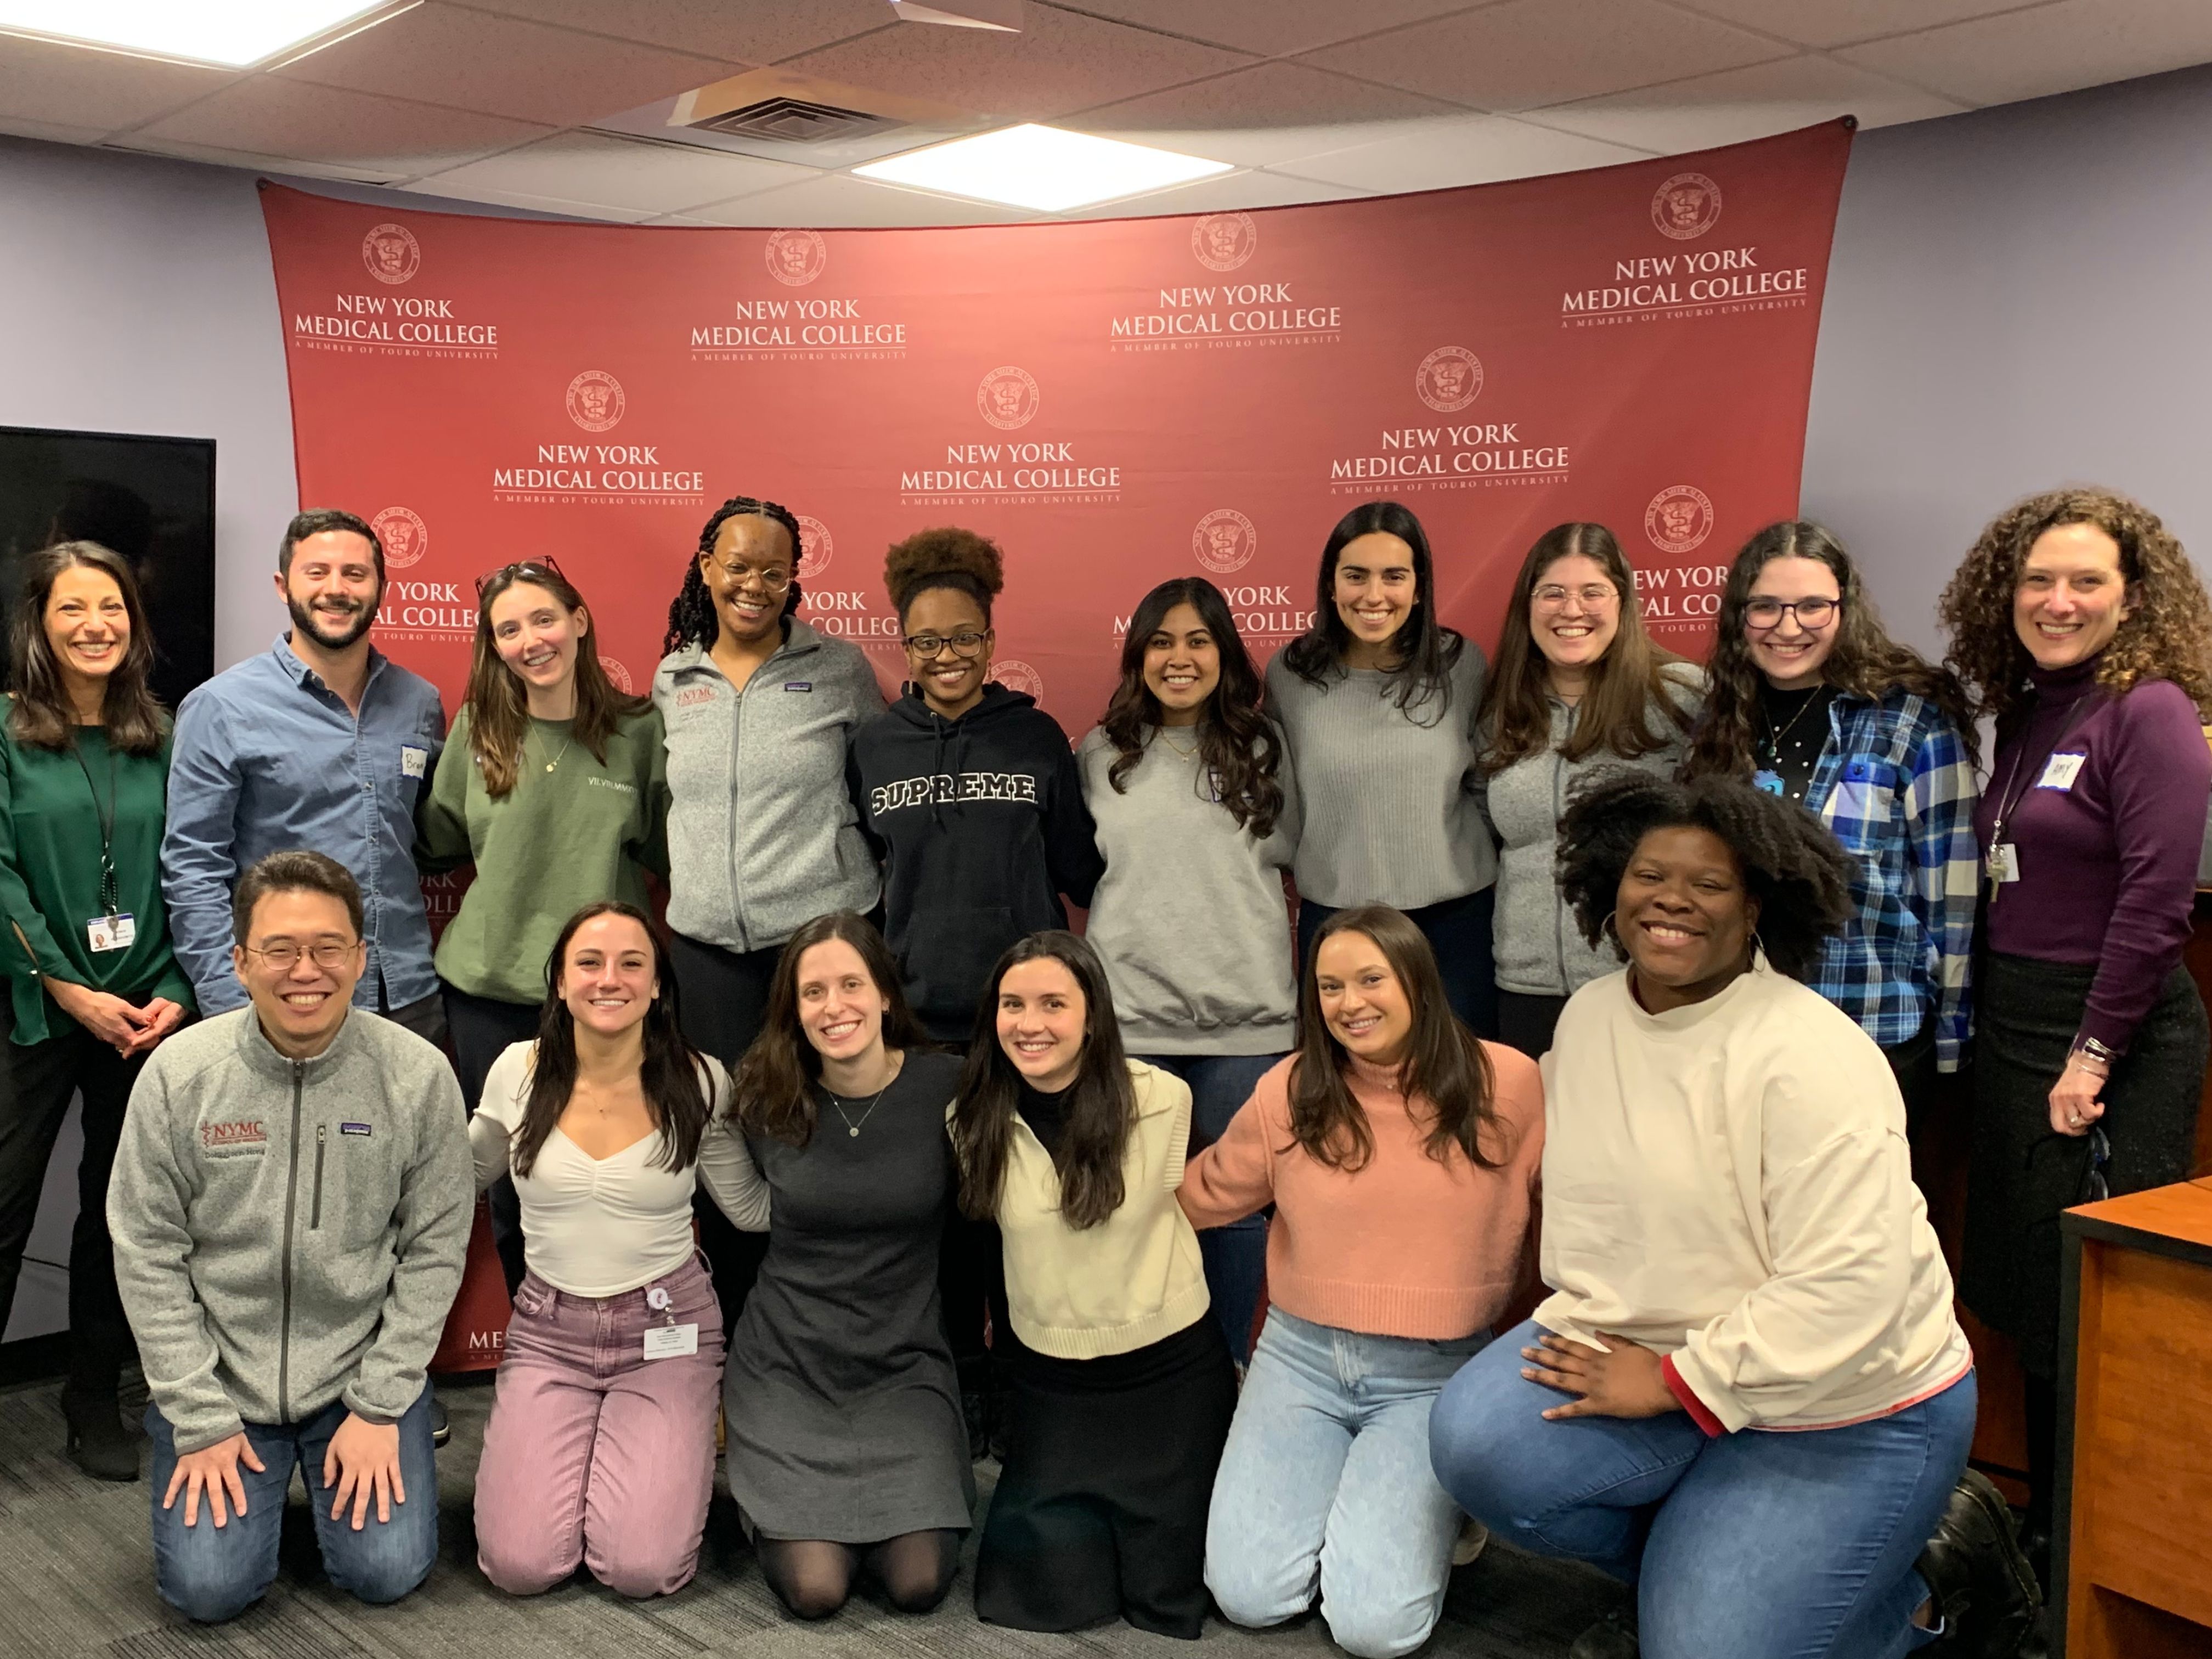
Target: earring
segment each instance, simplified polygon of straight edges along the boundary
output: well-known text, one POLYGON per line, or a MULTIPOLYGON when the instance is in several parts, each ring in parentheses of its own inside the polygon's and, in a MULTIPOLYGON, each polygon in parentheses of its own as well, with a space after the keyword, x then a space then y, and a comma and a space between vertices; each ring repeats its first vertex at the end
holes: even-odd
POLYGON ((1766 954, 1762 940, 1755 927, 1751 934, 1751 941, 1754 954, 1754 963, 1765 957, 1766 954))
POLYGON ((1609 939, 1623 959, 1626 959, 1627 954, 1625 945, 1620 937, 1617 927, 1615 913, 1607 911, 1601 925, 1601 937, 1609 939))

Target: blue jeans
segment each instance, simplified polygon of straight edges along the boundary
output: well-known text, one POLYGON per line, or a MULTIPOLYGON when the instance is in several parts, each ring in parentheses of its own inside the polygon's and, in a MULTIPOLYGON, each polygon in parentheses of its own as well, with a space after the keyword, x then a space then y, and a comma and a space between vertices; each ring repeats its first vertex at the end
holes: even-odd
POLYGON ((1519 1547, 1540 1554, 1581 1559, 1638 1588, 1641 1650, 1647 1659, 1892 1659, 1935 1638, 1911 1620, 1929 1593, 1914 1565, 1966 1467, 1975 1421, 1977 1390, 1972 1373, 1932 1398, 1892 1415, 1839 1427, 1790 1432, 1744 1431, 1710 1439, 1685 1413, 1637 1420, 1595 1417, 1547 1423, 1538 1413, 1567 1397, 1521 1376, 1521 1349, 1534 1343, 1540 1329, 1532 1321, 1502 1336, 1449 1382, 1431 1422, 1431 1452, 1437 1477, 1467 1511, 1519 1547))
POLYGON ((438 1554, 438 1489, 427 1387, 398 1422, 401 1474, 407 1500, 392 1504, 391 1522, 379 1522, 373 1498, 362 1530, 353 1530, 349 1505, 343 1520, 331 1517, 331 1495, 322 1482, 327 1444, 348 1413, 342 1400, 303 1421, 288 1425, 246 1424, 246 1434, 264 1468, 258 1474, 241 1461, 237 1468, 247 1498, 243 1514, 233 1509, 225 1526, 215 1526, 204 1494, 195 1525, 185 1527, 184 1492, 165 1510, 162 1499, 179 1462, 170 1425, 150 1404, 143 1420, 152 1444, 152 1528, 157 1588, 162 1598, 195 1620, 213 1623, 232 1619, 262 1597, 277 1574, 280 1530, 295 1464, 302 1474, 325 1573, 332 1583, 368 1603, 395 1602, 423 1582, 438 1554))
POLYGON ((1269 1626, 1306 1612, 1316 1599, 1336 1644, 1362 1659, 1395 1659, 1426 1641, 1442 1609, 1461 1515, 1430 1469, 1430 1413, 1442 1387, 1489 1338, 1486 1331, 1457 1340, 1433 1341, 1363 1334, 1301 1320, 1273 1306, 1252 1358, 1213 1487, 1206 1533, 1206 1580, 1225 1618, 1243 1626, 1269 1626))
MULTIPOLYGON (((1198 1236, 1213 1310, 1235 1360, 1242 1366, 1252 1346, 1252 1326, 1266 1273, 1267 1218, 1263 1212, 1222 1227, 1202 1230, 1198 1236)), ((1263 1074, 1285 1057, 1282 1053, 1253 1055, 1139 1055, 1142 1060, 1182 1079, 1191 1089, 1193 1096, 1191 1150, 1194 1152, 1218 1139, 1263 1074)))
MULTIPOLYGON (((1494 885, 1471 894, 1404 912, 1431 943, 1453 1012, 1479 1036, 1493 1042, 1499 1036, 1498 994, 1494 978, 1494 885)), ((1303 964, 1322 924, 1339 908, 1301 898, 1297 921, 1298 957, 1303 964)))

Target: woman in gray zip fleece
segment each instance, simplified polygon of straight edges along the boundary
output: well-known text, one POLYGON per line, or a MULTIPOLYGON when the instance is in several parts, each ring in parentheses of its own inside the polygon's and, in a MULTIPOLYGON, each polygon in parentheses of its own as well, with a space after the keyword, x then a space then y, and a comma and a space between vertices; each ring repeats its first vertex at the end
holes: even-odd
POLYGON ((279 852, 249 867, 236 886, 234 963, 252 1002, 179 1034, 156 1048, 133 1090, 106 1204, 119 1287, 152 1398, 144 1420, 152 1446, 151 1508, 156 1586, 166 1601, 203 1622, 230 1619, 261 1597, 275 1578, 287 1487, 300 1468, 328 1579, 367 1602, 394 1601, 420 1583, 436 1559, 438 1496, 425 1373, 461 1279, 475 1193, 460 1089, 441 1053, 400 1025, 349 1005, 366 964, 359 887, 343 868, 318 853, 279 852))
POLYGON ((1574 787, 1595 772, 1628 767, 1671 779, 1678 773, 1705 693, 1703 671, 1653 644, 1644 631, 1635 601, 1635 577, 1613 534, 1601 525, 1571 521, 1547 531, 1531 548, 1515 581, 1480 720, 1482 811, 1499 844, 1493 949, 1501 1037, 1532 1057, 1541 1058, 1566 999, 1584 984, 1619 968, 1617 960, 1587 945, 1557 888, 1555 850, 1559 823, 1574 787))
MULTIPOLYGON (((666 731, 672 947, 684 1038, 733 1072, 760 1030, 781 946, 803 924, 830 910, 871 911, 880 895, 877 861, 861 836, 845 782, 847 747, 854 730, 884 710, 884 698, 864 653, 797 618, 802 539, 797 517, 780 504, 738 495, 725 502, 707 522, 674 602, 651 693, 666 731)), ((758 1269, 767 1235, 738 1233, 714 1205, 702 1201, 696 1211, 727 1324, 733 1324, 758 1269)))

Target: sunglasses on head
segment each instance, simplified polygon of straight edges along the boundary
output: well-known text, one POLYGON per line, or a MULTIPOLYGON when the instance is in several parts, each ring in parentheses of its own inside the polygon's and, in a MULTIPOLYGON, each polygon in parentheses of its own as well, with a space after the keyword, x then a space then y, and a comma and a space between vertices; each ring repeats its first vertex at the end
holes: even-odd
POLYGON ((565 583, 566 579, 556 560, 550 556, 514 562, 478 576, 475 582, 476 592, 481 604, 488 588, 504 579, 511 578, 526 580, 533 576, 550 575, 565 583))

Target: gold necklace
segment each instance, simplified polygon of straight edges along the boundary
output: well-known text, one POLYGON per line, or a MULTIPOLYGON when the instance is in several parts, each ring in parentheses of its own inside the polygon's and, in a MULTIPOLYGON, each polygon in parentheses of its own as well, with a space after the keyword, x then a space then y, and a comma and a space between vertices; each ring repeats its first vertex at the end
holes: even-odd
POLYGON ((1172 750, 1185 759, 1194 758, 1202 744, 1195 741, 1190 748, 1185 749, 1170 736, 1170 728, 1163 724, 1158 729, 1160 738, 1172 750))
MULTIPOLYGON (((573 727, 561 750, 552 759, 545 763, 544 769, 546 774, 554 773, 561 761, 564 758, 573 743, 573 727)), ((532 738, 537 735, 534 725, 530 734, 532 738)))

